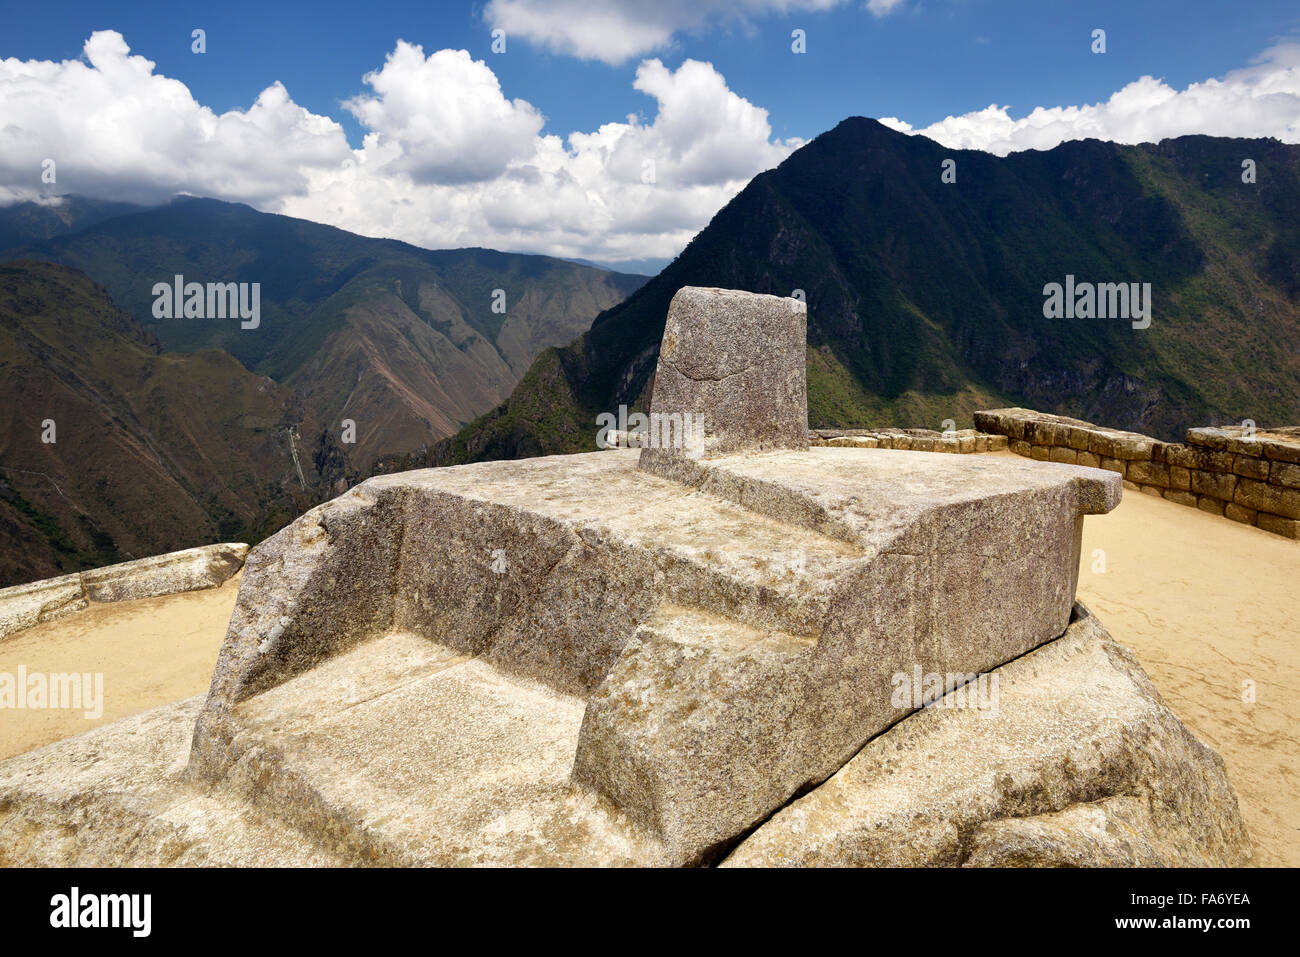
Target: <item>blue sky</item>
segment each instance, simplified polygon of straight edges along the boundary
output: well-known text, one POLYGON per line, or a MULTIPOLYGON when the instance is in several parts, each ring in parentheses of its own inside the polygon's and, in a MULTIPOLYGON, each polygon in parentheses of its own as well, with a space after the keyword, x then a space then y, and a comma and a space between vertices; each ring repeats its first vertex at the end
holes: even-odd
MULTIPOLYGON (((634 87, 642 61, 657 59, 678 88, 688 85, 679 70, 690 60, 709 65, 730 100, 710 92, 719 117, 734 115, 736 99, 766 113, 767 135, 754 141, 750 168, 730 154, 711 165, 704 160, 674 165, 688 147, 662 131, 637 147, 664 159, 654 197, 620 213, 582 184, 605 229, 648 219, 648 202, 664 208, 658 223, 643 222, 644 259, 669 256, 748 178, 848 115, 893 116, 944 141, 936 122, 998 104, 1017 120, 1034 109, 1099 104, 1146 75, 1174 91, 1247 69, 1263 52, 1300 41, 1300 4, 1293 2, 978 2, 974 0, 875 0, 871 3, 827 0, 741 0, 734 6, 708 0, 611 3, 604 17, 567 12, 565 0, 491 0, 487 3, 374 2, 370 3, 114 3, 49 0, 36 7, 6 3, 0 19, 0 57, 25 62, 76 60, 95 31, 115 31, 135 55, 154 62, 152 74, 182 82, 196 105, 214 114, 247 113, 263 91, 278 81, 295 107, 338 124, 346 147, 359 151, 369 130, 393 147, 383 158, 391 177, 413 179, 408 195, 389 181, 368 202, 395 212, 366 221, 291 158, 294 169, 237 182, 238 174, 204 172, 202 156, 158 179, 158 188, 212 194, 427 245, 477 242, 600 259, 637 259, 638 243, 583 242, 576 229, 534 230, 507 210, 524 166, 559 175, 515 148, 510 172, 491 162, 421 165, 420 150, 490 154, 491 133, 469 124, 460 139, 433 134, 412 140, 411 100, 398 120, 391 101, 368 125, 344 104, 357 96, 383 99, 362 77, 382 67, 400 39, 421 46, 426 57, 440 50, 464 50, 496 78, 503 103, 526 100, 531 118, 502 138, 590 133, 635 113, 646 128, 655 125, 663 99, 634 87), (414 235, 400 208, 425 202, 430 217, 460 215, 463 221, 443 234, 414 235), (505 175, 510 187, 493 195, 476 185, 476 212, 465 213, 469 185, 505 175), (491 29, 506 23, 506 53, 491 52, 491 29), (791 30, 806 30, 807 53, 791 53, 791 30), (207 53, 191 53, 192 29, 206 30, 207 53), (1090 52, 1094 28, 1106 30, 1106 54, 1090 52), (715 196, 694 195, 703 185, 717 187, 715 196), (641 46, 625 38, 648 34, 641 46)), ((1094 124, 1100 135, 1129 140, 1188 132, 1286 136, 1296 121, 1291 105, 1272 102, 1268 115, 1245 127, 1217 128, 1210 112, 1197 130, 1136 122, 1094 124)), ((99 158, 124 146, 73 150, 65 165, 79 190, 143 199, 149 169, 125 175, 99 158)), ((21 142, 50 153, 92 141, 77 131, 75 84, 54 91, 44 119, 19 120, 38 127, 51 110, 61 114, 58 132, 24 127, 21 142)), ((1052 138, 1007 138, 985 122, 977 132, 946 131, 953 144, 998 150, 1054 145, 1052 138)), ((458 89, 445 71, 420 75, 412 68, 401 82, 428 87, 435 75, 453 99, 458 89)), ((108 102, 120 103, 138 95, 112 83, 108 102)), ((1287 91, 1296 70, 1291 58, 1281 59, 1287 91)), ((444 127, 455 121, 434 109, 432 124, 444 127)), ((136 140, 145 144, 159 135, 141 127, 136 140)), ((690 100, 683 88, 677 113, 689 112, 690 100)), ((20 126, 0 112, 0 129, 20 126)), ((22 183, 0 181, 17 197, 22 183)), ((366 165, 368 176, 381 165, 373 155, 366 165)), ((177 140, 168 159, 188 148, 177 140)), ((710 77, 692 74, 699 90, 710 77)), ((1077 135, 1062 127, 1055 140, 1077 135)), ((1277 82, 1252 80, 1257 90, 1277 82)))
MULTIPOLYGON (((807 11, 752 17, 749 28, 733 25, 680 34, 670 48, 654 53, 672 68, 688 57, 711 61, 736 93, 768 109, 776 136, 809 139, 850 115, 897 116, 918 127, 997 102, 1019 116, 1035 107, 1096 102, 1146 73, 1179 88, 1242 66, 1268 46, 1300 32, 1300 5, 1292 0, 1232 3, 1179 0, 1144 2, 978 2, 974 0, 924 0, 876 18, 859 2, 820 12, 807 11), (807 30, 809 52, 801 58, 790 54, 791 30, 807 30), (1107 54, 1091 54, 1091 30, 1107 30, 1107 54)), ((654 103, 629 87, 636 60, 613 65, 554 54, 525 40, 508 41, 505 55, 491 53, 490 25, 481 3, 411 2, 188 3, 43 0, 36 16, 31 6, 7 4, 0 56, 27 59, 74 59, 93 30, 109 28, 122 33, 133 50, 157 62, 159 72, 183 80, 198 100, 218 111, 246 108, 266 86, 279 79, 300 105, 343 121, 354 146, 362 131, 338 104, 362 90, 362 75, 379 66, 398 38, 432 49, 461 48, 490 63, 507 96, 527 98, 547 116, 546 131, 566 135, 630 113, 650 111, 654 103), (191 54, 190 32, 198 26, 207 31, 208 53, 191 54)))

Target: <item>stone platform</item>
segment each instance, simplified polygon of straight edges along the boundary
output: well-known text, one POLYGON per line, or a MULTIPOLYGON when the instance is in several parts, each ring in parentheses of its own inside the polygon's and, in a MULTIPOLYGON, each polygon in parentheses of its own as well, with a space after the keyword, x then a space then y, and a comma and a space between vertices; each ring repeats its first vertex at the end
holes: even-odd
POLYGON ((651 411, 704 423, 702 440, 674 446, 479 464, 376 477, 302 517, 249 553, 226 641, 185 759, 172 731, 195 710, 185 702, 0 764, 0 861, 157 860, 174 844, 178 861, 217 863, 264 852, 264 863, 701 865, 715 863, 1106 863, 1193 860, 1238 864, 1249 847, 1219 761, 1170 715, 1137 666, 1074 601, 1082 521, 1119 503, 1120 477, 1102 470, 1010 458, 809 445, 803 387, 803 313, 789 301, 722 290, 682 290, 664 332, 670 368, 651 411), (934 849, 907 856, 904 819, 876 826, 891 804, 834 796, 844 790, 869 795, 896 772, 934 849), (965 706, 969 688, 995 675, 1015 689, 1011 713, 965 706), (112 826, 51 832, 61 806, 112 826), (1131 840, 1088 843, 1079 831, 1112 823, 1133 829, 1131 840), (900 676, 937 676, 924 697, 900 696, 900 676), (785 839, 791 821, 809 812, 818 824, 809 840, 785 839), (1035 825, 980 831, 978 824, 1024 813, 1035 825), (692 361, 692 350, 718 348, 718 362, 692 361), (122 769, 147 764, 139 786, 122 769), (115 756, 98 770, 88 753, 115 756))
MULTIPOLYGON (((640 470, 634 450, 430 470, 376 478, 310 514, 250 554, 234 617, 195 740, 195 767, 214 782, 231 773, 249 749, 248 708, 289 681, 382 636, 415 636, 476 660, 503 680, 535 682, 579 705, 582 732, 568 756, 575 791, 603 797, 656 842, 666 863, 696 863, 841 767, 868 739, 906 714, 891 706, 891 677, 897 672, 981 673, 1063 633, 1073 603, 1080 518, 1118 503, 1118 480, 1104 473, 1022 462, 871 450, 822 448, 721 457, 700 464, 699 484, 683 485, 640 470)), ((436 707, 427 702, 394 727, 428 722, 436 707)))

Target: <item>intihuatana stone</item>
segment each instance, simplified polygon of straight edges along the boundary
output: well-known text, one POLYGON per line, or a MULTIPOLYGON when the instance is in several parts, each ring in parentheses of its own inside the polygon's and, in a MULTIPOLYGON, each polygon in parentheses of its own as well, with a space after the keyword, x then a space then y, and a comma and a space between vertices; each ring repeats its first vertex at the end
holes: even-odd
POLYGON ((670 305, 652 388, 651 421, 700 424, 681 441, 661 442, 642 457, 647 464, 665 458, 706 459, 747 450, 804 449, 808 447, 806 384, 806 307, 801 300, 723 289, 687 286, 677 292, 670 305))
POLYGON ((872 735, 907 712, 891 705, 891 677, 918 664, 941 673, 985 671, 1063 632, 1074 596, 1080 516, 1110 510, 1118 500, 1117 479, 1067 466, 1040 467, 1014 460, 861 449, 823 448, 717 458, 700 464, 698 485, 665 482, 635 467, 636 449, 432 470, 376 478, 306 515, 251 553, 228 636, 194 740, 195 769, 217 781, 239 760, 239 704, 379 634, 411 633, 587 701, 573 760, 574 784, 608 799, 660 844, 665 862, 694 863, 839 767, 872 735))
MULTIPOLYGON (((1132 859, 1150 861, 1201 832, 1201 861, 1230 860, 1235 841, 1231 795, 1195 743, 1126 666, 1107 685, 1097 658, 1122 656, 1074 604, 1083 518, 1118 505, 1121 479, 1114 472, 1014 458, 898 450, 901 445, 963 446, 900 430, 877 434, 894 448, 808 447, 801 303, 733 291, 685 288, 673 299, 651 401, 652 416, 703 413, 702 441, 381 475, 310 511, 248 553, 235 610, 183 769, 169 743, 137 803, 115 791, 121 771, 78 763, 75 785, 66 780, 67 746, 0 766, 0 860, 33 862, 93 848, 122 862, 157 860, 157 841, 205 839, 174 824, 187 796, 206 795, 214 839, 266 841, 265 863, 322 859, 385 864, 708 864, 724 858, 771 860, 773 825, 814 797, 837 794, 852 777, 844 813, 818 816, 839 850, 819 857, 796 839, 788 847, 811 862, 866 862, 856 821, 869 811, 852 789, 887 786, 848 768, 889 770, 892 744, 932 735, 934 701, 1006 672, 1026 699, 982 743, 967 723, 945 724, 939 739, 972 753, 908 766, 921 823, 916 848, 942 844, 949 851, 912 854, 918 862, 1052 860, 1105 864, 1124 859, 1125 842, 1104 837, 1107 823, 1134 828, 1132 859), (53 836, 50 808, 76 793, 95 809, 82 819, 112 832, 53 836), (1009 798, 1018 779, 1053 784, 1049 797, 1009 798), (1109 734, 1096 767, 1071 751, 1109 734), (1021 808, 1033 816, 1021 826, 995 823, 994 811, 1021 808), (261 823, 266 816, 308 839, 308 848, 261 823), (243 806, 258 812, 243 832, 230 815, 243 806), (1175 802, 1166 809, 1134 802, 1149 793, 1175 802), (1103 705, 1128 723, 1103 727, 1103 705), (1074 678, 1085 698, 1069 707, 1074 678), (935 767, 951 788, 935 790, 935 767)), ((141 721, 138 734, 102 727, 95 741, 144 761, 150 735, 170 734, 179 711, 141 721)), ((901 817, 889 840, 901 848, 901 817)))

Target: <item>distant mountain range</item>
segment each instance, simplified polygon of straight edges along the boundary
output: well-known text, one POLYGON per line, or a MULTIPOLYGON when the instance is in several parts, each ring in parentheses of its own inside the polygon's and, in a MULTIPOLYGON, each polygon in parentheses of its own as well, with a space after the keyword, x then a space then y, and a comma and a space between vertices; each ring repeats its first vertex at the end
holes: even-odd
POLYGON ((58 207, 26 203, 0 209, 5 295, 0 301, 0 368, 9 372, 0 385, 9 417, 0 433, 0 480, 6 483, 0 514, 0 584, 223 538, 259 538, 365 471, 373 457, 437 441, 503 400, 541 349, 567 343, 647 279, 544 257, 476 249, 431 251, 213 200, 184 199, 152 209, 72 198, 58 207), (188 283, 258 284, 260 318, 254 329, 233 318, 156 318, 155 284, 188 283), (49 418, 59 424, 56 444, 39 443, 39 424, 49 418), (303 480, 298 481, 288 438, 292 427, 303 480))
POLYGON ((379 470, 594 449, 597 413, 646 407, 669 301, 682 285, 717 286, 788 296, 801 289, 808 305, 809 422, 817 426, 970 426, 972 410, 1017 404, 1175 439, 1187 425, 1252 419, 1261 425, 1300 422, 1300 148, 1277 142, 1192 136, 1137 147, 1085 140, 1000 158, 983 152, 949 150, 924 137, 902 135, 870 119, 851 117, 791 155, 779 168, 757 175, 668 266, 633 295, 598 316, 590 330, 565 347, 543 351, 506 402, 440 444, 379 462, 379 470), (1046 318, 1044 287, 1071 277, 1085 283, 1151 283, 1153 310, 1148 329, 1121 318, 1046 318), (1255 182, 1243 182, 1244 160, 1252 160, 1255 182))
POLYGON ((247 206, 204 199, 184 199, 162 206, 104 219, 87 228, 0 253, 0 258, 40 259, 76 267, 103 285, 116 303, 154 333, 168 352, 220 347, 252 370, 296 390, 324 423, 356 422, 356 442, 348 454, 360 467, 380 453, 407 449, 448 435, 505 399, 541 348, 566 344, 587 328, 598 313, 622 300, 647 280, 547 257, 473 249, 430 251, 392 240, 371 239, 303 220, 258 212, 247 206), (238 321, 207 319, 156 319, 153 311, 155 283, 171 283, 177 274, 190 283, 259 283, 261 319, 256 329, 243 329, 238 321))
POLYGON ((92 226, 118 215, 141 211, 146 208, 135 204, 99 200, 81 197, 68 197, 56 202, 45 203, 25 202, 0 207, 0 251, 54 238, 92 226))
POLYGON ((226 353, 211 348, 187 354, 164 353, 155 337, 111 303, 102 287, 75 270, 41 261, 0 263, 0 380, 5 394, 0 421, 0 584, 9 584, 214 541, 261 539, 325 495, 346 470, 332 434, 292 390, 252 373, 226 353))

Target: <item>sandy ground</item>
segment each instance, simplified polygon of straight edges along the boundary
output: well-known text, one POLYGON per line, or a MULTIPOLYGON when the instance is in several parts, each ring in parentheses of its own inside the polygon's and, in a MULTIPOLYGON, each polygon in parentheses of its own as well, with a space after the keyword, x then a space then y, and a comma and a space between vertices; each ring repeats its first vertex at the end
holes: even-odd
MULTIPOLYGON (((1078 593, 1116 638, 1135 652, 1172 709, 1197 736, 1224 757, 1261 865, 1300 866, 1300 715, 1296 689, 1300 687, 1300 639, 1296 622, 1300 598, 1300 543, 1131 490, 1126 490, 1121 505, 1111 514, 1086 519, 1078 593)), ((0 670, 13 674, 20 663, 31 672, 103 671, 106 708, 100 721, 87 721, 79 711, 0 711, 0 759, 103 723, 207 690, 238 587, 238 576, 220 589, 92 608, 71 618, 42 625, 0 642, 0 670)))
POLYGON ((1167 703, 1193 733, 1222 756, 1256 847, 1256 863, 1262 866, 1300 866, 1300 697, 1300 543, 1126 488, 1121 505, 1110 514, 1085 519, 1078 594, 1118 641, 1132 649, 1167 703))
POLYGON ((241 575, 237 575, 218 588, 136 601, 95 605, 60 620, 44 623, 0 640, 0 671, 16 676, 19 665, 25 665, 28 674, 103 673, 103 715, 97 720, 86 719, 84 710, 54 709, 5 709, 0 712, 0 760, 141 711, 207 691, 234 604, 241 575))

